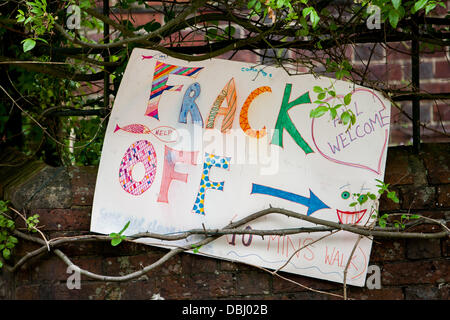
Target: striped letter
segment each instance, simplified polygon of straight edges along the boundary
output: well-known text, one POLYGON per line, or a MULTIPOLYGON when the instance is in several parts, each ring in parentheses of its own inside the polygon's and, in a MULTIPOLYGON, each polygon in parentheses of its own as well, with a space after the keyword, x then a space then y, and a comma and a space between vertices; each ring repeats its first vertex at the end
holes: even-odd
POLYGON ((158 110, 158 106, 161 95, 164 91, 180 91, 184 85, 167 85, 169 75, 173 75, 188 76, 194 78, 199 74, 197 73, 203 69, 203 67, 184 67, 168 64, 158 61, 156 61, 155 69, 153 77, 151 90, 150 97, 145 115, 155 118, 159 120, 158 110))
POLYGON ((211 129, 214 128, 216 117, 220 115, 224 116, 222 123, 221 132, 226 133, 232 126, 236 109, 236 101, 237 97, 234 78, 232 78, 226 85, 216 99, 210 111, 206 127, 211 129), (228 107, 226 108, 221 107, 222 104, 226 97, 228 107))

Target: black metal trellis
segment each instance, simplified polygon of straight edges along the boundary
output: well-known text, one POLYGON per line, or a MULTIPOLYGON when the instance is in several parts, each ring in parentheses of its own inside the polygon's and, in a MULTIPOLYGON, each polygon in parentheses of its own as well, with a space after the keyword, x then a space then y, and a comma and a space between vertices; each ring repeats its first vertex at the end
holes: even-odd
MULTIPOLYGON (((412 101, 412 127, 413 149, 416 154, 420 151, 420 142, 421 138, 420 129, 421 124, 420 119, 420 110, 421 100, 450 99, 450 93, 420 93, 420 40, 422 36, 420 33, 420 26, 426 24, 434 24, 450 26, 450 19, 446 18, 420 18, 416 16, 409 22, 412 28, 412 34, 406 36, 397 34, 387 37, 382 38, 385 42, 411 41, 411 74, 412 92, 395 95, 391 97, 393 101, 412 101)), ((107 67, 105 67, 103 101, 103 109, 89 110, 79 110, 54 112, 61 116, 74 115, 84 115, 83 111, 88 115, 94 115, 105 116, 110 106, 110 73, 107 67)), ((353 40, 355 44, 373 42, 373 38, 376 37, 378 31, 375 30, 373 36, 366 39, 366 35, 362 35, 353 40)), ((172 49, 177 52, 192 53, 197 53, 195 47, 177 47, 172 49)), ((102 14, 109 17, 111 12, 109 0, 103 0, 102 14)), ((108 23, 104 23, 104 43, 110 43, 110 31, 108 23)), ((110 51, 101 51, 104 61, 110 61, 110 51)), ((450 37, 448 32, 439 38, 450 43, 450 37)), ((265 41, 261 44, 267 49, 268 41, 265 41)), ((251 49, 255 49, 259 44, 253 44, 251 49)), ((250 49, 241 46, 240 50, 250 49)), ((303 43, 299 43, 299 48, 302 48, 303 43)), ((282 48, 282 43, 276 48, 282 48)), ((260 46, 259 49, 265 49, 260 46)), ((117 50, 113 47, 113 51, 117 50)))

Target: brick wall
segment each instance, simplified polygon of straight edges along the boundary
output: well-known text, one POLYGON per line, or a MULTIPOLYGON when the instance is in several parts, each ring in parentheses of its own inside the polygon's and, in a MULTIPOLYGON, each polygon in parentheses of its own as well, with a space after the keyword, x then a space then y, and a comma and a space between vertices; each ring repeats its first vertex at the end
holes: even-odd
MULTIPOLYGON (((0 299, 150 299, 157 294, 166 299, 335 299, 334 297, 312 292, 250 266, 191 254, 181 254, 172 258, 160 268, 132 281, 120 283, 96 281, 82 276, 81 289, 69 290, 66 285, 68 275, 66 265, 52 254, 45 253, 30 260, 13 275, 5 271, 0 272, 0 299)), ((4 199, 10 199, 16 208, 24 208, 29 213, 38 213, 41 218, 42 229, 49 238, 88 233, 92 200, 95 184, 97 167, 53 168, 34 162, 11 169, 0 168, 0 192, 4 199)), ((431 299, 448 300, 450 283, 450 239, 432 240, 388 240, 375 238, 369 265, 379 266, 381 273, 381 289, 348 287, 348 297, 356 299, 431 299)), ((413 155, 408 147, 393 147, 389 148, 385 180, 398 192, 400 199, 399 205, 381 198, 381 212, 411 211, 437 219, 450 219, 450 173, 449 166, 450 144, 425 144, 420 155, 413 155)), ((155 261, 164 254, 166 250, 127 242, 113 248, 108 242, 84 242, 59 247, 76 264, 94 273, 118 276, 137 270, 155 261)), ((320 280, 284 273, 280 273, 284 276, 312 288, 342 295, 342 285, 320 280)), ((21 240, 14 252, 14 262, 38 246, 21 240)), ((435 228, 430 226, 418 230, 430 232, 435 228)))

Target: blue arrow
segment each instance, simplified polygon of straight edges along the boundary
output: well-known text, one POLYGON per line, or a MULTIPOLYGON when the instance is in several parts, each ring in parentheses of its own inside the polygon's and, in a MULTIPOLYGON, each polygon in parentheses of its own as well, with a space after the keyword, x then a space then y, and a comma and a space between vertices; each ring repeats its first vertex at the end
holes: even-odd
POLYGON ((310 190, 310 194, 309 198, 293 193, 274 188, 252 183, 252 189, 251 193, 263 194, 272 196, 280 198, 294 202, 308 207, 307 215, 309 216, 316 211, 322 209, 331 208, 322 201, 310 190))

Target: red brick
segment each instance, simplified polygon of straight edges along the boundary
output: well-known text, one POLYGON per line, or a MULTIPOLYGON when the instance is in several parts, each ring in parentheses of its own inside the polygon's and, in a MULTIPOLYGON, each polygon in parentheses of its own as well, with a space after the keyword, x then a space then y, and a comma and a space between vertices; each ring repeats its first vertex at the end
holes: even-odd
POLYGON ((450 286, 445 283, 440 283, 442 284, 423 286, 424 285, 405 287, 405 299, 410 300, 449 300, 450 296, 449 291, 450 293, 450 286))
POLYGON ((439 185, 437 188, 437 193, 438 197, 437 202, 437 206, 440 208, 450 208, 450 184, 445 184, 447 185, 439 185))
POLYGON ((84 167, 69 167, 69 174, 71 178, 72 194, 72 204, 81 206, 88 205, 88 206, 92 205, 95 187, 98 168, 99 167, 88 166, 84 167))
POLYGON ((361 288, 349 287, 347 294, 349 299, 364 300, 403 300, 404 296, 402 288, 397 288, 395 287, 391 288, 387 288, 375 289, 371 290, 366 288, 361 288))
MULTIPOLYGON (((441 122, 446 121, 450 121, 450 108, 449 106, 450 102, 449 100, 447 104, 435 103, 433 106, 433 121, 440 123, 441 122)), ((442 130, 441 126, 438 130, 442 130)))
POLYGON ((209 258, 198 255, 192 254, 182 254, 181 261, 183 273, 188 274, 208 272, 214 272, 217 268, 217 263, 218 263, 217 259, 209 258))
POLYGON ((421 156, 423 159, 428 175, 429 183, 434 184, 446 184, 450 183, 450 171, 449 162, 450 148, 450 144, 425 144, 422 149, 421 156))
POLYGON ((383 264, 381 276, 382 285, 402 285, 423 284, 441 282, 449 282, 450 278, 450 263, 443 259, 439 259, 441 260, 429 261, 398 262, 383 264))
POLYGON ((371 254, 370 262, 376 262, 397 261, 405 259, 405 240, 393 240, 379 239, 375 239, 372 249, 371 254))
POLYGON ((201 274, 196 274, 192 275, 189 279, 189 287, 191 294, 191 299, 214 299, 222 297, 228 297, 236 295, 235 282, 232 274, 228 273, 224 273, 216 272, 217 273, 201 274))
POLYGON ((58 284, 54 286, 54 299, 59 300, 101 300, 108 299, 115 300, 119 299, 124 300, 150 300, 155 293, 155 282, 153 278, 145 281, 130 281, 117 283, 113 282, 82 281, 80 285, 80 289, 68 289, 66 284, 58 284))
MULTIPOLYGON (((31 274, 31 281, 40 282, 45 281, 43 282, 67 281, 67 278, 71 275, 67 271, 68 266, 59 258, 55 256, 51 256, 50 258, 46 259, 39 259, 32 265, 28 269, 31 274)), ((94 273, 98 274, 102 274, 101 260, 96 257, 76 257, 71 259, 72 262, 77 265, 81 268, 94 273)), ((81 279, 90 279, 83 275, 82 274, 81 279)))
POLYGON ((193 293, 191 287, 190 289, 190 284, 189 280, 187 276, 166 276, 164 277, 160 277, 156 282, 156 289, 159 293, 164 299, 177 299, 175 300, 184 299, 191 299, 192 296, 194 296, 195 292, 193 293))
POLYGON ((401 195, 402 200, 401 207, 406 210, 415 209, 426 209, 435 206, 435 201, 436 191, 434 187, 418 186, 419 187, 413 186, 403 186, 399 187, 401 195))
POLYGON ((403 65, 396 63, 390 63, 389 65, 388 63, 387 74, 387 80, 390 81, 399 81, 403 79, 403 65))
MULTIPOLYGON (((142 254, 134 256, 121 256, 117 257, 103 258, 103 269, 105 274, 113 276, 122 276, 141 270, 157 261, 162 255, 149 253, 147 254, 142 254)), ((181 273, 181 261, 179 256, 174 256, 161 266, 153 271, 149 271, 149 273, 138 278, 148 278, 150 274, 158 273, 164 275, 173 275, 181 273)))
POLYGON ((326 291, 339 289, 343 285, 332 282, 299 275, 289 274, 284 272, 279 274, 288 279, 293 281, 296 283, 274 276, 272 281, 273 283, 273 293, 293 293, 297 292, 306 291, 310 288, 313 289, 326 291))
POLYGON ((441 252, 440 241, 439 239, 407 239, 407 247, 406 254, 408 259, 418 259, 433 258, 437 258, 441 256, 441 252))
POLYGON ((385 177, 384 181, 391 185, 395 185, 414 184, 414 177, 410 167, 408 157, 409 159, 408 150, 405 148, 398 147, 396 148, 389 148, 388 151, 387 156, 385 173, 385 177))
POLYGON ((441 93, 450 92, 450 82, 446 80, 446 81, 441 80, 439 81, 435 81, 431 83, 424 83, 422 82, 420 87, 422 92, 431 93, 441 93))
POLYGON ((90 229, 91 210, 89 206, 89 208, 56 209, 51 210, 47 209, 39 209, 33 210, 33 214, 39 214, 39 226, 43 226, 40 229, 43 231, 54 231, 52 230, 61 231, 68 231, 72 230, 77 231, 89 231, 90 229))
POLYGON ((34 264, 30 264, 26 272, 31 272, 31 280, 34 282, 62 281, 66 281, 69 275, 70 274, 66 273, 67 269, 67 265, 61 260, 55 256, 51 256, 51 257, 43 259, 36 260, 34 264))
POLYGON ((435 72, 434 74, 435 78, 440 78, 449 79, 450 77, 450 63, 447 61, 436 61, 435 64, 435 72))
POLYGON ((25 286, 20 286, 16 288, 15 293, 15 300, 40 300, 41 298, 39 292, 40 285, 23 285, 25 286))
POLYGON ((241 295, 257 294, 266 293, 270 292, 269 284, 270 276, 269 274, 257 272, 241 272, 236 275, 236 294, 241 295))
POLYGON ((390 43, 386 50, 386 54, 388 62, 394 60, 411 60, 410 51, 410 43, 408 42, 402 43, 404 42, 400 42, 396 43, 390 43))

